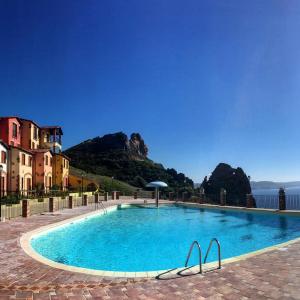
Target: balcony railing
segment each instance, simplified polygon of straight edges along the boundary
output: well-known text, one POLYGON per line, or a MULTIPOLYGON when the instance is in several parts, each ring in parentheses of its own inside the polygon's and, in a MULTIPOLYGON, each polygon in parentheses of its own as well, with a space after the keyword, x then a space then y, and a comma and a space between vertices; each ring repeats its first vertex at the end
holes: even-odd
POLYGON ((49 143, 56 143, 61 144, 61 137, 57 136, 50 136, 48 140, 46 141, 49 143))

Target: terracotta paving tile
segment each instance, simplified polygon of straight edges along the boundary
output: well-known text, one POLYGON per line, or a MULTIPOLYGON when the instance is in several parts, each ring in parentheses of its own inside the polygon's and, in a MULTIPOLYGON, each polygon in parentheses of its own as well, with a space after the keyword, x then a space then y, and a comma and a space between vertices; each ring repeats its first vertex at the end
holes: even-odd
POLYGON ((15 292, 10 290, 0 290, 0 297, 4 296, 8 296, 15 295, 15 292))
MULTIPOLYGON (((45 299, 49 300, 80 299, 114 299, 168 299, 172 300, 181 299, 193 300, 208 299, 226 299, 230 300, 239 299, 281 299, 300 299, 300 242, 288 246, 281 250, 277 250, 258 255, 238 262, 225 265, 221 270, 209 272, 202 275, 197 274, 192 276, 166 275, 161 277, 165 280, 155 279, 135 279, 101 277, 69 272, 49 267, 34 260, 25 254, 18 243, 21 234, 47 224, 53 223, 88 212, 93 210, 94 206, 90 206, 61 211, 54 216, 48 215, 36 215, 27 219, 19 218, 0 224, 0 300, 25 299, 45 299)), ((109 201, 107 205, 115 204, 117 202, 109 201)))

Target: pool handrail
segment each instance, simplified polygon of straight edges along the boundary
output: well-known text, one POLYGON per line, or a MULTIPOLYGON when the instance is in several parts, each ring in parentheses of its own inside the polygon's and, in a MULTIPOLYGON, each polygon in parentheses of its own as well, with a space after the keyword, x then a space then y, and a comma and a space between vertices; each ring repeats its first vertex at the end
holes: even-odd
POLYGON ((102 206, 102 208, 105 214, 107 214, 107 210, 103 202, 104 201, 100 201, 100 202, 102 206))
POLYGON ((193 243, 191 244, 187 258, 186 257, 185 267, 187 267, 192 251, 195 245, 198 247, 199 255, 199 262, 200 274, 202 274, 202 252, 200 244, 199 245, 198 241, 193 241, 193 243))
POLYGON ((105 215, 106 213, 107 215, 107 210, 104 204, 103 205, 103 201, 97 201, 99 202, 95 202, 95 209, 96 211, 99 207, 98 204, 100 204, 102 209, 105 215))
POLYGON ((205 264, 209 253, 211 249, 213 243, 214 241, 217 245, 218 249, 218 269, 221 269, 221 247, 219 242, 217 238, 212 238, 209 245, 208 249, 205 256, 204 263, 205 264))

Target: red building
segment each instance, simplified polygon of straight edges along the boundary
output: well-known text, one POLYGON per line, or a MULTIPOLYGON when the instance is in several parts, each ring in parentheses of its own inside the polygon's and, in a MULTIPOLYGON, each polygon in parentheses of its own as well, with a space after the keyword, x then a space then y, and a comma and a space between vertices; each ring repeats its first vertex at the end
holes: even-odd
POLYGON ((18 147, 22 146, 21 145, 21 122, 19 118, 15 117, 1 117, 0 120, 0 139, 8 145, 18 147))

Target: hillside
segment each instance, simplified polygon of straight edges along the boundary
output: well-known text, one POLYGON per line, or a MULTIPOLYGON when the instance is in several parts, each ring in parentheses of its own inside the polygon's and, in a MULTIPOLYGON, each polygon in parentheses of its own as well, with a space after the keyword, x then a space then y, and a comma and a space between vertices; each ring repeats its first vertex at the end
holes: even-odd
POLYGON ((177 173, 176 169, 165 169, 162 164, 156 163, 148 158, 148 148, 145 143, 140 134, 134 133, 128 138, 126 134, 119 132, 118 133, 105 135, 102 137, 97 137, 83 142, 68 149, 64 153, 71 158, 71 166, 84 170, 90 173, 111 177, 140 188, 144 188, 147 182, 155 180, 161 180, 167 182, 171 189, 186 190, 193 190, 193 181, 181 173, 177 173))
POLYGON ((137 189, 137 187, 132 186, 124 182, 117 180, 113 179, 110 177, 94 174, 85 172, 82 170, 72 167, 70 167, 70 174, 74 175, 78 177, 81 177, 83 173, 84 177, 85 178, 94 182, 99 186, 101 190, 108 192, 115 191, 119 191, 125 194, 132 195, 137 189))

